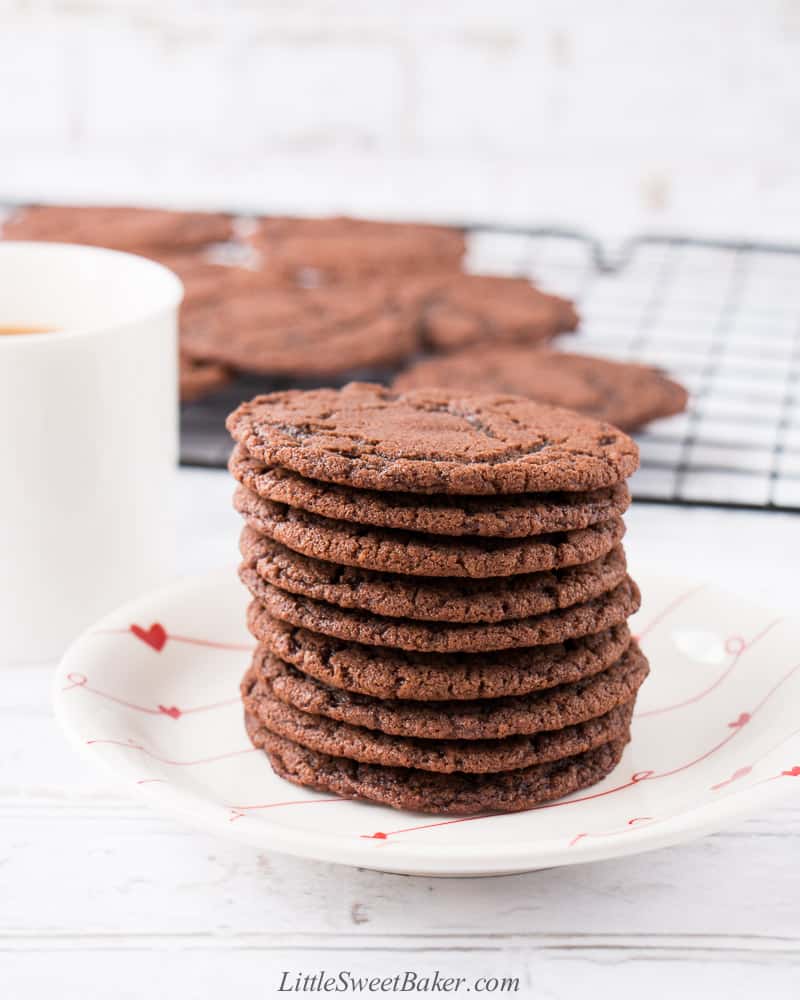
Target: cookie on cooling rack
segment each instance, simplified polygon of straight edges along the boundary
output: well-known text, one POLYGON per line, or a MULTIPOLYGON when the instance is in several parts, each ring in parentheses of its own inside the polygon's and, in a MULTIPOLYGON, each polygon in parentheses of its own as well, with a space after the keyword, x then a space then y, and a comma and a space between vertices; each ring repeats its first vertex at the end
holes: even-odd
POLYGON ((230 239, 233 234, 233 219, 229 214, 112 206, 73 206, 35 205, 20 209, 2 225, 2 235, 4 239, 64 242, 93 245, 135 253, 144 253, 148 250, 181 250, 230 239))
POLYGON ((685 388, 654 367, 589 356, 545 350, 530 350, 517 346, 481 346, 464 351, 424 360, 399 375, 394 382, 395 389, 403 391, 431 386, 441 387, 453 391, 511 393, 554 405, 563 406, 627 430, 636 429, 653 420, 682 412, 687 406, 688 394, 685 388))

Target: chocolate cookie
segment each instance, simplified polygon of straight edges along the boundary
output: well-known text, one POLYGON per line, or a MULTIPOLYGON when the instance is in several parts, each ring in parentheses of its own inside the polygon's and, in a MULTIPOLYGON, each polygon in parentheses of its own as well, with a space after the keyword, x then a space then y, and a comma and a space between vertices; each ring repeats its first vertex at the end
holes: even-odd
POLYGON ((511 396, 456 396, 440 390, 422 390, 401 394, 372 384, 352 383, 340 390, 286 391, 258 397, 241 405, 226 421, 229 432, 255 459, 282 466, 309 477, 369 489, 423 493, 483 494, 589 490, 615 485, 632 474, 638 464, 638 450, 632 440, 612 426, 565 411, 511 396))
POLYGON ((630 504, 630 494, 626 484, 582 493, 520 494, 509 497, 461 497, 361 490, 305 478, 289 470, 266 464, 250 457, 242 445, 236 445, 229 461, 229 468, 234 477, 250 491, 264 498, 328 518, 373 526, 452 536, 519 537, 584 528, 623 514, 630 504))
POLYGON ((531 808, 596 784, 612 771, 620 761, 627 739, 615 740, 593 750, 557 761, 509 771, 481 775, 453 774, 444 775, 413 769, 388 767, 361 763, 307 749, 257 726, 250 738, 264 749, 276 774, 295 784, 351 798, 363 798, 396 808, 436 814, 467 815, 490 811, 510 812, 531 808))
POLYGON ((570 608, 543 615, 493 624, 459 625, 406 621, 346 610, 327 603, 287 593, 265 582, 254 570, 240 567, 240 577, 257 600, 272 617, 299 627, 347 641, 399 649, 441 653, 476 652, 546 645, 600 632, 622 623, 639 608, 640 594, 635 583, 628 578, 607 593, 570 608))
POLYGON ((233 234, 233 219, 227 214, 113 206, 60 206, 38 205, 24 208, 4 223, 1 233, 4 239, 64 242, 94 245, 128 252, 145 253, 149 250, 170 250, 193 247, 230 239, 233 234))
POLYGON ((260 655, 271 653, 327 685, 378 698, 428 701, 461 700, 522 695, 587 678, 609 667, 621 657, 630 642, 630 633, 627 625, 621 624, 603 632, 555 644, 493 653, 465 654, 418 653, 346 642, 312 632, 273 618, 254 600, 248 610, 248 627, 262 647, 260 655))
POLYGON ((184 285, 184 296, 181 315, 184 322, 188 321, 195 310, 211 301, 239 295, 269 287, 267 276, 243 263, 223 263, 209 257, 204 249, 189 251, 146 254, 176 273, 184 285))
POLYGON ((653 367, 587 356, 543 350, 532 351, 518 346, 483 346, 423 361, 397 377, 393 386, 401 392, 433 385, 450 391, 512 393, 544 403, 563 406, 627 430, 635 429, 652 420, 681 412, 687 407, 688 393, 683 387, 653 367))
POLYGON ((268 686, 273 697, 305 712, 392 735, 425 739, 468 740, 499 739, 514 735, 531 735, 539 732, 557 730, 600 716, 634 698, 649 669, 646 658, 633 640, 618 663, 591 678, 524 696, 472 701, 440 702, 432 704, 374 699, 339 689, 329 688, 270 655, 256 654, 258 680, 268 686))
POLYGON ((302 554, 338 564, 409 575, 483 578, 528 573, 587 562, 606 554, 620 542, 625 530, 622 519, 618 518, 573 531, 544 534, 523 539, 452 538, 368 527, 329 519, 267 500, 239 486, 234 497, 234 505, 251 528, 302 554))
POLYGON ((240 547, 245 567, 279 589, 346 608, 397 618, 461 623, 478 622, 496 622, 542 614, 577 604, 610 590, 626 577, 626 561, 621 546, 590 563, 549 571, 483 580, 397 576, 314 559, 301 555, 246 527, 241 534, 240 547))
POLYGON ((537 344, 551 339, 557 334, 575 330, 580 319, 572 303, 565 299, 542 292, 527 280, 520 278, 455 273, 451 274, 419 277, 408 283, 408 293, 421 301, 420 328, 421 348, 438 353, 460 349, 475 344, 487 345, 487 350, 506 343, 537 344))
POLYGON ((260 254, 263 268, 295 283, 312 286, 337 281, 349 281, 377 276, 415 274, 432 269, 459 270, 466 246, 462 230, 442 226, 369 221, 343 217, 323 218, 296 218, 274 217, 260 219, 248 241, 260 254))
POLYGON ((199 305, 186 315, 182 333, 182 347, 193 356, 218 362, 241 370, 259 374, 313 377, 327 377, 350 371, 395 365, 409 357, 416 349, 417 337, 414 309, 396 295, 391 284, 383 280, 375 280, 365 284, 306 289, 288 286, 257 289, 199 305))
POLYGON ((307 713, 281 701, 272 694, 268 682, 257 678, 251 671, 243 683, 243 698, 249 734, 255 746, 259 747, 259 730, 263 728, 312 750, 365 763, 412 768, 442 773, 462 772, 485 773, 510 770, 548 762, 587 751, 628 735, 633 708, 632 700, 611 710, 604 715, 552 732, 543 732, 528 736, 513 736, 498 740, 434 740, 392 736, 362 727, 307 713))
POLYGON ((209 394, 223 387, 231 381, 231 374, 221 366, 215 364, 192 360, 181 354, 179 358, 179 377, 180 399, 184 402, 193 401, 209 394))

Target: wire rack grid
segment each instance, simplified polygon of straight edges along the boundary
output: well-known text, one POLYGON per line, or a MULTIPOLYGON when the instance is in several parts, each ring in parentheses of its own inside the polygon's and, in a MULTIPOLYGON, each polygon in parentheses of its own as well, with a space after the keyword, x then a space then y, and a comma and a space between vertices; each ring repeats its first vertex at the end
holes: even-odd
POLYGON ((545 288, 577 300, 583 323, 569 350, 653 364, 667 371, 691 391, 690 407, 685 414, 653 423, 638 436, 643 465, 630 484, 637 499, 661 502, 797 510, 800 505, 800 249, 735 242, 703 242, 680 237, 644 237, 631 241, 614 263, 609 263, 592 239, 562 232, 525 233, 484 229, 474 232, 470 256, 472 269, 530 276, 545 288))
MULTIPOLYGON (((704 242, 682 237, 640 237, 628 243, 612 263, 593 239, 578 233, 553 230, 524 231, 483 226, 469 230, 468 266, 476 272, 529 276, 546 289, 575 299, 583 319, 577 335, 561 342, 572 351, 652 364, 665 370, 689 388, 692 400, 686 414, 652 423, 638 436, 643 461, 631 484, 638 501, 795 510, 800 506, 800 249, 743 243, 704 242)), ((286 385, 245 376, 219 395, 183 407, 181 455, 184 465, 223 466, 230 448, 223 417, 243 398, 286 385)))

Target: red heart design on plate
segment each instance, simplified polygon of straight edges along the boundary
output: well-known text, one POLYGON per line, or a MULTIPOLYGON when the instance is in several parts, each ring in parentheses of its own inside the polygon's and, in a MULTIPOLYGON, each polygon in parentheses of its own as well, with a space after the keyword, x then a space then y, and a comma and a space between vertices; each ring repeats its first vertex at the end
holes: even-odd
POLYGON ((166 631, 162 625, 158 623, 154 623, 146 630, 136 624, 131 624, 130 629, 131 633, 158 652, 162 650, 167 640, 167 635, 166 631))
POLYGON ((728 724, 729 728, 739 728, 747 724, 751 720, 751 715, 746 712, 742 712, 736 720, 728 724))
POLYGON ((174 719, 180 718, 182 714, 181 710, 175 706, 169 706, 169 707, 159 704, 158 708, 160 712, 174 719))

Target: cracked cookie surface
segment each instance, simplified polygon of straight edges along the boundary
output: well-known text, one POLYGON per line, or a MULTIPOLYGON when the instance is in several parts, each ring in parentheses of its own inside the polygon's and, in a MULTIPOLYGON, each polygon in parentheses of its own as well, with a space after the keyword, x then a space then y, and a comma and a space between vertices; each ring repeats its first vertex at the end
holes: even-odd
POLYGON ((396 808, 436 814, 467 815, 488 811, 510 812, 526 809, 564 796, 597 783, 613 770, 620 761, 628 737, 612 741, 596 749, 549 763, 488 774, 439 774, 415 769, 366 764, 310 750, 260 727, 255 720, 248 718, 247 723, 252 743, 264 749, 276 774, 298 785, 332 793, 348 798, 363 798, 396 808))
POLYGON ((299 553, 325 561, 379 571, 418 576, 486 578, 522 574, 584 563, 606 554, 621 541, 625 530, 624 522, 619 517, 584 528, 517 539, 453 538, 369 527, 330 519, 266 500, 239 486, 234 497, 234 506, 243 516, 249 527, 299 553))
POLYGON ((390 735, 371 729, 308 713, 282 701, 272 694, 269 683, 251 669, 242 683, 242 695, 246 713, 259 725, 276 734, 310 749, 366 763, 413 768, 442 773, 462 772, 485 773, 514 769, 552 761, 589 750, 627 734, 633 710, 633 700, 613 708, 603 715, 554 731, 546 731, 530 735, 516 735, 494 740, 434 740, 390 735))
POLYGON ((236 444, 229 461, 229 470, 241 485, 258 496, 331 519, 373 526, 442 535, 510 538, 579 529, 622 515, 630 504, 630 493, 625 483, 588 492, 558 492, 546 494, 520 494, 504 497, 430 495, 362 490, 304 477, 290 470, 266 464, 249 456, 244 446, 236 444))
POLYGON ((523 696, 478 700, 442 701, 430 705, 416 701, 376 699, 328 687, 269 654, 257 653, 254 659, 255 675, 269 690, 272 696, 302 711, 391 735, 427 739, 499 739, 514 735, 531 735, 539 732, 557 730, 600 716, 634 698, 649 670, 647 659, 633 640, 617 663, 590 678, 523 696))
POLYGON ((639 608, 640 601, 639 589, 629 577, 605 594, 569 608, 542 615, 496 623, 466 624, 435 623, 397 619, 344 609, 328 603, 282 591, 263 580, 255 570, 240 566, 240 577, 252 594, 271 616, 294 625, 337 638, 369 645, 437 653, 478 652, 553 644, 569 639, 601 632, 622 623, 639 608))
POLYGON ((329 686, 379 698, 428 701, 462 700, 522 695, 587 678, 609 667, 620 658, 628 646, 631 638, 627 625, 619 624, 603 632, 548 645, 494 652, 455 654, 426 653, 372 646, 336 639, 273 618, 254 600, 248 608, 248 627, 265 650, 329 686))
POLYGON ((240 550, 244 560, 243 565, 268 583, 282 590, 348 608, 392 617, 447 622, 495 622, 541 614, 580 603, 610 590, 626 577, 626 561, 621 545, 589 563, 516 576, 482 579, 411 577, 340 565, 303 556, 245 526, 240 539, 240 550))
POLYGON ((368 489, 409 492, 483 495, 561 490, 583 491, 616 485, 634 472, 638 464, 638 449, 632 440, 613 426, 518 397, 498 395, 467 396, 434 389, 399 393, 370 383, 351 383, 339 390, 292 390, 257 397, 239 406, 227 419, 228 431, 256 459, 290 469, 307 477, 368 489))

